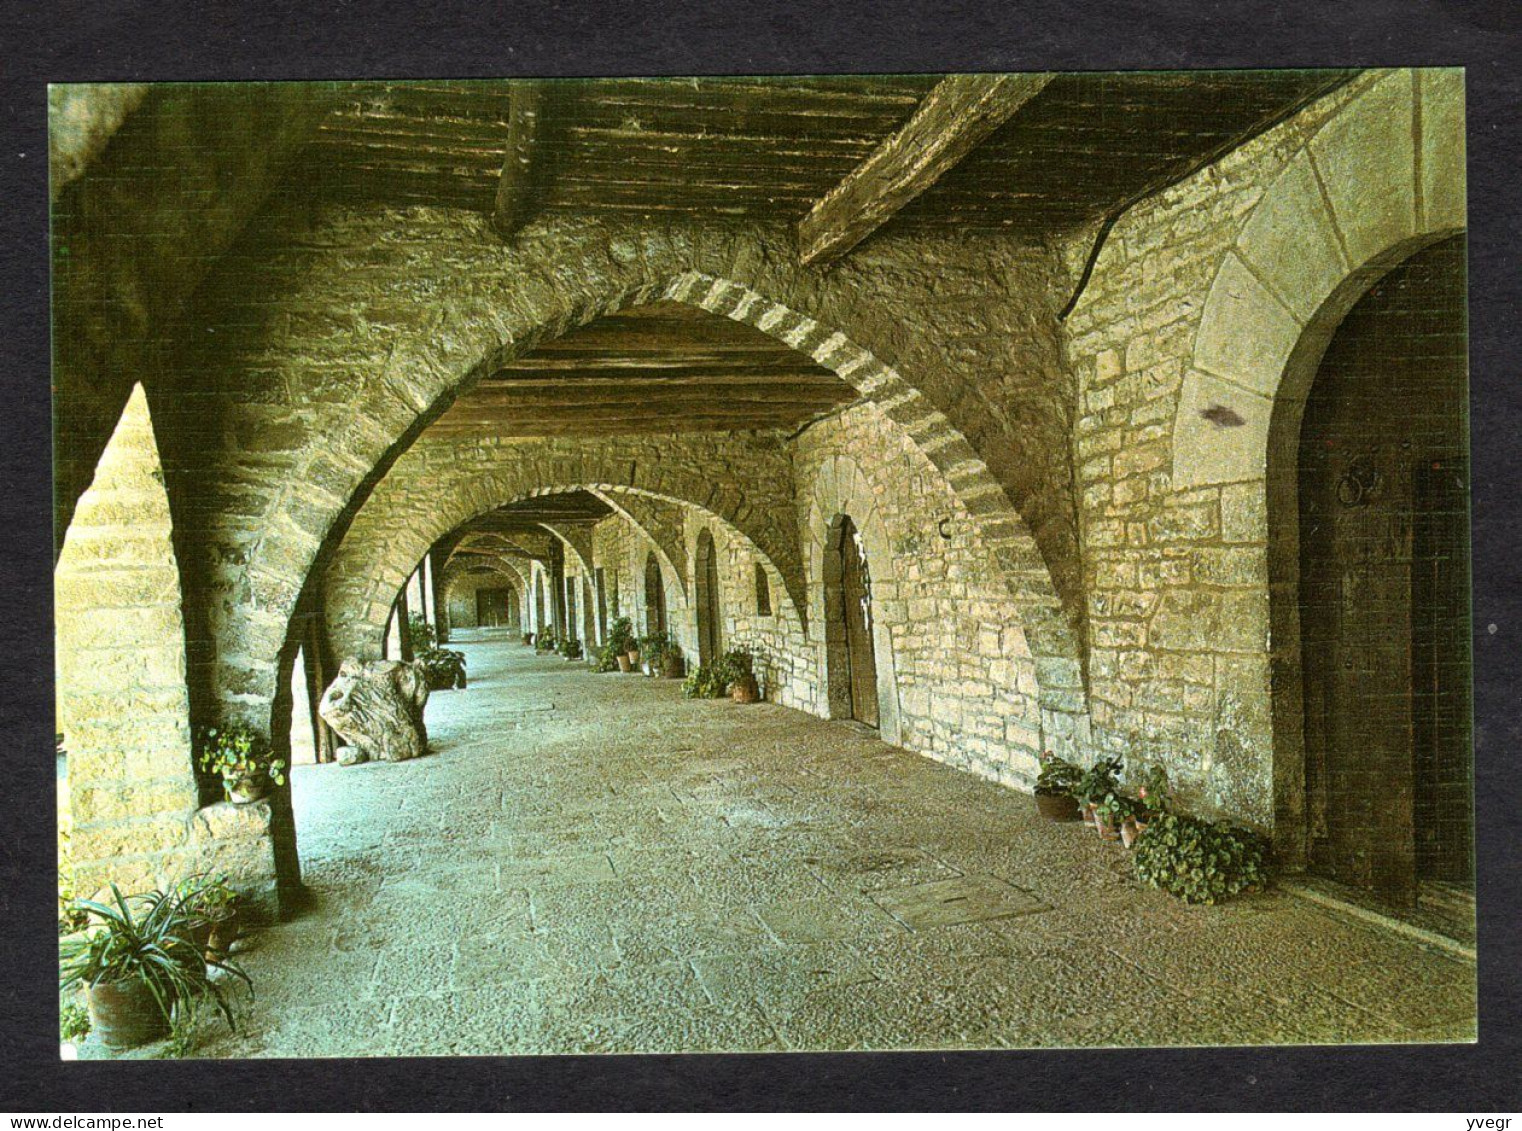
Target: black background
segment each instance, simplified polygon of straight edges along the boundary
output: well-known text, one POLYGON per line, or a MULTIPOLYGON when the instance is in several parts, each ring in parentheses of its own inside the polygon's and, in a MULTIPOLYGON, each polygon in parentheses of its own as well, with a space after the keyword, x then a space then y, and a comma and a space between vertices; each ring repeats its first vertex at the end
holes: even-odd
POLYGON ((1398 3, 1354 0, 1314 3, 1181 2, 771 3, 401 3, 364 0, 318 3, 4 1, 0 6, 0 475, 0 536, 4 541, 0 644, 5 680, 0 712, 0 1111, 435 1110, 1278 1110, 1515 1111, 1522 1108, 1518 912, 1522 883, 1522 793, 1519 789, 1517 642, 1519 633, 1518 490, 1522 389, 1519 367, 1518 182, 1522 177, 1522 5, 1511 2, 1398 3), (1477 813, 1479 835, 1480 1041, 1474 1046, 973 1053, 60 1063, 55 1035, 54 842, 46 131, 47 81, 646 75, 1298 66, 1463 65, 1468 68, 1477 813))

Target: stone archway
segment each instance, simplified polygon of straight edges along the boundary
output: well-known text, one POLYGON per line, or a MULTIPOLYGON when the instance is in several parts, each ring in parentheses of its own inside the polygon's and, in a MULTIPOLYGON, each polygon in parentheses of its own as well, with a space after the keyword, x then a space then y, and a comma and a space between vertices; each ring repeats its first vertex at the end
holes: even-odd
MULTIPOLYGON (((547 485, 533 483, 534 465, 510 461, 494 473, 484 476, 478 468, 462 467, 454 477, 430 473, 423 503, 402 505, 384 486, 371 500, 371 507, 356 520, 325 581, 326 611, 335 653, 365 657, 377 656, 391 596, 405 579, 415 548, 432 545, 452 530, 489 511, 534 496, 583 489, 609 493, 630 489, 627 485, 577 480, 547 485)), ((744 530, 690 499, 659 495, 669 503, 689 507, 738 537, 755 556, 778 568, 770 555, 744 530)), ((548 602, 553 581, 541 567, 534 570, 542 601, 548 602)), ((584 469, 594 474, 610 474, 619 462, 615 456, 609 465, 594 457, 584 469)), ((666 477, 672 486, 697 494, 677 470, 666 477)))
MULTIPOLYGON (((962 499, 1011 595, 1023 604, 1032 647, 1040 654, 1043 687, 1060 698, 1082 700, 1084 683, 1078 639, 1042 554, 1022 517, 972 446, 902 373, 837 331, 736 281, 688 268, 662 267, 672 249, 653 249, 648 257, 623 258, 611 273, 605 254, 588 250, 534 276, 533 301, 515 301, 512 279, 471 288, 422 334, 394 342, 384 369, 400 379, 371 381, 344 403, 348 418, 325 422, 321 439, 279 458, 285 485, 266 494, 263 512, 239 520, 238 529, 208 531, 208 545, 241 543, 248 528, 262 533, 236 551, 237 577, 219 575, 214 584, 242 594, 211 602, 210 638, 218 644, 208 686, 227 713, 255 713, 272 700, 295 654, 292 620, 306 576, 321 571, 342 540, 345 524, 426 425, 463 389, 543 339, 621 308, 663 300, 687 303, 756 328, 804 353, 854 386, 903 429, 962 499)), ((773 559, 797 609, 805 609, 800 563, 757 538, 773 559)), ((711 482, 701 497, 712 511, 732 521, 740 504, 711 482)), ((643 489, 654 461, 632 470, 633 481, 606 480, 643 489)), ((778 531, 771 541, 786 541, 788 532, 778 531)))
POLYGON ((1373 283, 1416 252, 1465 229, 1463 82, 1460 71, 1400 71, 1386 73, 1314 134, 1259 199, 1221 263, 1204 305, 1173 423, 1172 489, 1177 493, 1217 487, 1230 494, 1245 549, 1255 549, 1270 585, 1261 625, 1244 626, 1268 644, 1255 663, 1239 663, 1238 684, 1271 704, 1274 836, 1286 864, 1305 863, 1305 765, 1298 600, 1299 548, 1295 457, 1304 407, 1321 357, 1340 323, 1373 283))

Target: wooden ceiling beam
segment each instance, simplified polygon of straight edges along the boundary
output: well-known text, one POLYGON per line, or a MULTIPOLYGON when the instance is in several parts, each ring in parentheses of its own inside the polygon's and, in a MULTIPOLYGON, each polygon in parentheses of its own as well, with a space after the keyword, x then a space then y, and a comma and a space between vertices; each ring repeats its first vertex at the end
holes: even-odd
POLYGON ((536 151, 543 128, 543 100, 541 84, 521 79, 512 83, 509 92, 508 134, 506 150, 498 183, 492 225, 502 239, 509 239, 527 222, 538 204, 544 176, 543 162, 536 151))
POLYGON ((925 190, 1045 88, 1054 76, 1047 74, 1008 75, 953 75, 934 86, 905 125, 884 141, 852 172, 814 205, 797 227, 801 263, 824 267, 849 251, 925 190))

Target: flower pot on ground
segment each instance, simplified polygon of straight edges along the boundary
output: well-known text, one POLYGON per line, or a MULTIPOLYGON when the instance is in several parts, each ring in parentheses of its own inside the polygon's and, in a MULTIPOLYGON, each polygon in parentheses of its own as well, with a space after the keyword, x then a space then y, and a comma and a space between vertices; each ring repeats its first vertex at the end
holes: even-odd
POLYGON ((1132 848, 1140 834, 1144 830, 1145 825, 1139 825, 1134 817, 1128 816, 1122 822, 1120 830, 1121 839, 1124 847, 1128 849, 1132 848))
POLYGON ((416 653, 415 662, 420 665, 430 691, 441 691, 466 688, 466 659, 462 652, 437 647, 433 647, 416 653))
POLYGON ((75 901, 91 922, 85 930, 60 941, 60 990, 83 987, 94 1029, 109 1048, 129 1048, 168 1034, 174 1022, 192 1022, 201 1004, 209 998, 235 1029, 226 985, 211 979, 209 969, 221 969, 253 986, 246 973, 224 958, 206 959, 193 938, 200 920, 194 909, 207 882, 192 879, 172 892, 155 891, 127 896, 112 882, 110 902, 75 901))
POLYGON ((218 874, 210 877, 197 876, 182 882, 176 890, 182 898, 182 907, 191 924, 192 938, 207 960, 214 962, 226 957, 230 952, 231 944, 239 937, 239 899, 225 875, 218 874))
POLYGON ((733 702, 742 703, 754 703, 760 700, 759 686, 754 673, 754 656, 748 649, 736 648, 728 651, 722 656, 715 668, 716 678, 726 687, 733 702))
POLYGON ((1136 835, 1135 818, 1144 811, 1144 802, 1119 792, 1111 792, 1096 805, 1096 818, 1101 824, 1102 835, 1107 839, 1120 839, 1129 849, 1136 835), (1130 836, 1125 830, 1129 822, 1130 836))
POLYGON ((1102 836, 1104 831, 1097 819, 1096 809, 1108 796, 1117 792, 1119 788, 1119 775, 1122 763, 1118 757, 1102 760, 1083 770, 1071 790, 1072 795, 1086 810, 1085 822, 1092 824, 1102 836))
POLYGON ((617 655, 616 660, 619 671, 626 674, 632 671, 633 665, 628 653, 617 655))
POLYGON ((706 665, 699 665, 685 677, 682 687, 682 694, 688 698, 706 698, 715 699, 722 698, 728 689, 726 683, 715 671, 713 667, 706 665))
POLYGON ((674 642, 670 642, 662 654, 658 675, 668 679, 678 679, 683 678, 685 671, 685 662, 681 647, 674 642))
POLYGON ((206 772, 221 775, 227 799, 238 804, 247 804, 261 799, 268 794, 272 785, 285 785, 286 761, 273 757, 268 743, 260 733, 246 724, 236 722, 203 729, 197 763, 206 772))
POLYGON ((1083 772, 1077 765, 1056 757, 1051 751, 1043 753, 1040 772, 1034 790, 1038 812, 1046 819, 1056 821, 1074 821, 1080 818, 1079 806, 1073 795, 1073 790, 1083 772))

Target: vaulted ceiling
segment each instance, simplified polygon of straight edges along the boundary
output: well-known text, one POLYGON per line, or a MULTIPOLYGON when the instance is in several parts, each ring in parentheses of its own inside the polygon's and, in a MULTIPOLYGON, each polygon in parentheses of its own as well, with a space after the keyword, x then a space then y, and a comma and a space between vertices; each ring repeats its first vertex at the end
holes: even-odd
POLYGON ((793 429, 856 398, 854 388, 811 359, 755 329, 683 304, 661 303, 606 316, 543 345, 480 381, 433 424, 428 435, 446 437, 482 433, 500 436, 603 435, 624 433, 793 429))

